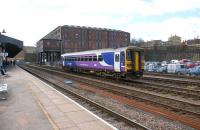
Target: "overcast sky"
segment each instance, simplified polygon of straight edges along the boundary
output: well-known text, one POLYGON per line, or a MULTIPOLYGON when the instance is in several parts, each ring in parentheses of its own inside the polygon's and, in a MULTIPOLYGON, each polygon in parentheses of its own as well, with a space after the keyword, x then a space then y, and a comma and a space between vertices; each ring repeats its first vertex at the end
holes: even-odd
POLYGON ((23 41, 25 46, 32 46, 39 40, 48 33, 60 25, 71 25, 86 26, 106 28, 115 29, 126 31, 131 33, 131 38, 142 38, 145 40, 152 40, 154 39, 167 40, 169 36, 175 34, 182 37, 182 40, 195 38, 200 36, 200 0, 0 0, 0 31, 5 28, 6 32, 6 35, 19 39, 23 41))

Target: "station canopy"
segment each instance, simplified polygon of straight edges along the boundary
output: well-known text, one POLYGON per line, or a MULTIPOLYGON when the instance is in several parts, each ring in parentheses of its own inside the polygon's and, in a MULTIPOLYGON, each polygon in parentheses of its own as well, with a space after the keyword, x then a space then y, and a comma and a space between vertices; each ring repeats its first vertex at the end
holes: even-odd
POLYGON ((0 47, 4 48, 6 50, 4 51, 8 53, 8 57, 11 58, 12 58, 20 52, 23 48, 23 41, 10 37, 0 34, 0 47))

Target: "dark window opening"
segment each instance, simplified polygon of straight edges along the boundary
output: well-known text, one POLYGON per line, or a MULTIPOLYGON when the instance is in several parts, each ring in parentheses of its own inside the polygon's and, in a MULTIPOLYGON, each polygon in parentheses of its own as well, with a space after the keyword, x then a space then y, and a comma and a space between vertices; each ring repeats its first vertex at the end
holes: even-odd
POLYGON ((98 55, 98 61, 103 61, 103 59, 102 55, 98 55))
POLYGON ((93 56, 93 61, 97 61, 97 56, 93 56))
POLYGON ((119 54, 115 54, 115 62, 119 62, 119 54))
POLYGON ((92 61, 92 56, 89 56, 89 61, 92 61))

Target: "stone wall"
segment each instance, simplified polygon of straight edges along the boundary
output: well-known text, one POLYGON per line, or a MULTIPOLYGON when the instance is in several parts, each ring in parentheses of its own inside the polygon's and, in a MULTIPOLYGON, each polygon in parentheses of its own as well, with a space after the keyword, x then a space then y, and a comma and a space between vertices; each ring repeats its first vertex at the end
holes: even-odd
POLYGON ((148 61, 162 61, 166 60, 169 61, 173 59, 179 59, 177 60, 184 59, 190 59, 196 61, 200 60, 200 45, 192 46, 183 46, 178 45, 180 46, 156 46, 149 48, 145 48, 145 60, 148 61))

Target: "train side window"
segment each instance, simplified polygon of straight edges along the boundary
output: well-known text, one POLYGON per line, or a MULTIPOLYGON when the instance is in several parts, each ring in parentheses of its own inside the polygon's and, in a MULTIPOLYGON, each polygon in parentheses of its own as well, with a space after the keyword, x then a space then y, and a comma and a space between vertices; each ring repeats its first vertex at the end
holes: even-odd
POLYGON ((93 56, 93 61, 97 61, 97 56, 93 56))
POLYGON ((69 61, 72 61, 72 57, 69 57, 69 61))
POLYGON ((81 57, 81 61, 85 60, 83 59, 85 58, 81 57))
POLYGON ((88 57, 86 56, 85 55, 84 61, 88 61, 88 57))
POLYGON ((78 56, 77 61, 80 61, 80 57, 79 58, 78 56))
POLYGON ((115 54, 115 62, 119 62, 119 54, 115 54))
POLYGON ((98 55, 98 61, 103 61, 103 59, 102 55, 98 55))
POLYGON ((89 56, 89 61, 92 61, 92 56, 89 56))

